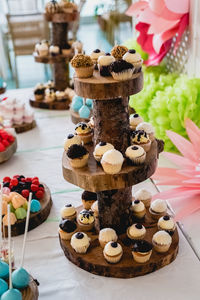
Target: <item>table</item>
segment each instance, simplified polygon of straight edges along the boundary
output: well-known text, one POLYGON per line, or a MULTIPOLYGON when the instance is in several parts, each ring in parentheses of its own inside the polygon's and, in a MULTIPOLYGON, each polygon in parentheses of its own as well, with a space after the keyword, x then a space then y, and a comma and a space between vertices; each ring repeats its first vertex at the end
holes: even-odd
MULTIPOLYGON (((25 267, 40 283, 39 291, 41 300, 70 299, 70 298, 84 300, 92 299, 101 300, 99 299, 109 300, 112 298, 116 300, 127 299, 153 300, 157 298, 161 300, 194 300, 199 299, 200 288, 199 283, 200 266, 199 261, 193 250, 183 234, 191 236, 194 243, 198 249, 199 238, 198 236, 199 228, 199 222, 194 215, 184 222, 184 234, 179 229, 180 239, 180 248, 179 253, 175 261, 168 266, 155 272, 145 276, 131 279, 118 279, 99 277, 82 270, 75 266, 66 259, 60 247, 58 237, 58 227, 60 215, 60 209, 64 204, 72 202, 75 206, 80 204, 81 189, 72 185, 64 180, 62 174, 62 165, 61 161, 63 150, 63 140, 68 133, 73 132, 74 126, 71 121, 69 111, 54 111, 40 110, 36 109, 35 114, 37 123, 37 127, 31 131, 18 135, 18 151, 8 162, 0 166, 0 179, 6 175, 14 175, 14 173, 21 173, 27 176, 39 176, 40 180, 45 182, 50 188, 52 193, 53 203, 52 211, 46 222, 35 229, 29 232, 28 237, 25 260, 25 267)), ((23 236, 14 237, 16 265, 19 265, 23 236)), ((12 90, 7 93, 28 99, 29 94, 32 92, 29 88, 22 90, 12 90)), ((157 191, 155 186, 149 179, 141 185, 148 187, 155 194, 157 191)), ((135 187, 137 190, 141 184, 135 187)))

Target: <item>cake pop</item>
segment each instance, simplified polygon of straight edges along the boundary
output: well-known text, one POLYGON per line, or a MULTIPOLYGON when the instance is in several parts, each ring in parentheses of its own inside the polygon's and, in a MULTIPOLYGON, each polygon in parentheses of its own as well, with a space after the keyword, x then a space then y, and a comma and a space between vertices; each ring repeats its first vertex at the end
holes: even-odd
POLYGON ((8 289, 8 285, 6 281, 2 279, 0 279, 0 298, 1 296, 1 295, 5 293, 8 289))
POLYGON ((0 278, 7 279, 9 276, 9 268, 8 264, 1 260, 0 263, 0 278))
POLYGON ((14 288, 10 289, 4 293, 1 297, 1 300, 22 300, 22 295, 20 291, 16 289, 12 289, 14 288))
POLYGON ((89 118, 90 114, 90 109, 86 106, 88 105, 83 105, 79 110, 79 114, 81 118, 89 118))

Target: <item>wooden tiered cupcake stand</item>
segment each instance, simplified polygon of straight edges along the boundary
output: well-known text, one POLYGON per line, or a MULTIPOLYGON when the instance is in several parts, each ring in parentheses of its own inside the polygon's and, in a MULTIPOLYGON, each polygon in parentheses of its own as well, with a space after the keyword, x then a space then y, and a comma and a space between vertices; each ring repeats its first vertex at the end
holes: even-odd
MULTIPOLYGON (((105 141, 113 144, 115 148, 124 154, 126 149, 130 144, 130 135, 128 105, 129 96, 140 92, 143 86, 143 73, 136 74, 133 79, 125 81, 119 82, 111 78, 100 77, 98 72, 94 72, 94 77, 85 79, 74 78, 75 93, 82 97, 93 99, 94 133, 93 145, 88 147, 90 154, 88 166, 81 169, 73 169, 70 165, 64 151, 63 158, 63 175, 66 180, 86 190, 97 193, 99 215, 95 225, 95 230, 88 233, 91 239, 91 244, 86 254, 79 254, 75 252, 68 241, 60 239, 61 246, 67 258, 72 262, 81 268, 98 275, 108 276, 122 278, 129 278, 147 274, 156 270, 172 262, 176 257, 178 250, 178 243, 179 239, 177 230, 174 232, 172 245, 167 253, 160 254, 153 250, 152 256, 148 262, 143 264, 136 263, 133 259, 131 251, 131 244, 126 235, 127 227, 136 222, 133 218, 130 208, 132 201, 132 186, 147 179, 154 173, 157 166, 157 161, 159 153, 163 150, 163 142, 156 139, 152 142, 152 146, 146 157, 145 164, 136 167, 124 164, 120 173, 113 175, 105 174, 103 170, 96 162, 92 154, 94 146, 100 141, 105 141), (98 230, 106 227, 110 227, 116 230, 119 237, 118 241, 122 244, 123 254, 121 261, 116 264, 111 264, 107 263, 103 256, 103 252, 98 241, 98 230)), ((142 223, 147 229, 145 240, 151 242, 153 234, 157 231, 157 224, 151 219, 150 214, 147 213, 142 223)), ((83 208, 79 207, 76 212, 83 208)))
MULTIPOLYGON (((53 72, 53 82, 54 80, 56 90, 60 91, 64 91, 69 85, 69 62, 73 56, 73 54, 67 56, 62 54, 55 56, 50 56, 40 57, 37 53, 33 53, 36 62, 41 63, 48 64, 52 64, 53 72)), ((51 32, 51 40, 52 44, 58 46, 62 49, 66 44, 68 36, 68 32, 69 24, 77 20, 78 16, 78 12, 71 13, 54 13, 50 19, 46 14, 46 19, 52 23, 51 32)), ((67 101, 56 101, 49 103, 43 101, 35 101, 34 96, 30 101, 30 105, 37 108, 40 108, 56 110, 65 110, 69 108, 69 104, 70 102, 68 98, 67 101)))

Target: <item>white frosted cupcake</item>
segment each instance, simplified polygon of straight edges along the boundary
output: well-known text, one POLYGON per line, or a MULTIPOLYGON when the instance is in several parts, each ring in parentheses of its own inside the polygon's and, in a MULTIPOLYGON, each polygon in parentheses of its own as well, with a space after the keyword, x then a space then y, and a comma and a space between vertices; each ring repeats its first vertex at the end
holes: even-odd
POLYGON ((71 241, 70 243, 72 247, 77 253, 81 253, 82 254, 86 253, 88 248, 89 248, 90 244, 90 240, 88 236, 86 236, 88 235, 82 232, 78 232, 74 234, 73 235, 71 239, 71 241))
POLYGON ((134 198, 137 200, 139 200, 143 202, 146 208, 150 207, 152 196, 152 194, 147 190, 143 188, 144 189, 140 189, 134 194, 134 198))
POLYGON ((48 56, 49 52, 49 49, 47 44, 42 42, 38 44, 37 43, 36 49, 34 50, 36 50, 38 55, 42 57, 47 56, 48 56))
POLYGON ((133 49, 131 49, 123 55, 123 59, 128 62, 132 64, 134 66, 135 70, 134 72, 136 73, 141 71, 142 63, 143 63, 143 59, 142 59, 140 54, 135 52, 137 51, 133 49))
POLYGON ((114 146, 112 144, 101 141, 101 142, 96 145, 93 153, 94 157, 96 161, 100 162, 103 155, 103 154, 109 150, 114 149, 114 146))
POLYGON ((158 219, 166 214, 167 210, 167 204, 165 200, 160 199, 156 199, 156 200, 152 202, 150 206, 149 211, 151 215, 154 220, 158 220, 158 219))
POLYGON ((148 134, 143 130, 135 130, 131 132, 131 143, 134 145, 138 145, 144 149, 146 153, 147 152, 150 150, 151 146, 151 141, 148 134))
POLYGON ((135 199, 132 203, 131 210, 132 211, 134 216, 139 219, 141 219, 145 216, 146 212, 146 209, 142 201, 136 200, 135 199))
POLYGON ((102 248, 104 248, 107 243, 111 241, 116 242, 118 238, 118 237, 114 229, 110 228, 105 228, 101 230, 100 229, 99 236, 99 241, 102 248))
POLYGON ((127 158, 129 163, 132 165, 139 165, 143 163, 144 163, 144 162, 146 158, 146 154, 145 150, 141 147, 136 145, 131 145, 133 146, 129 146, 126 150, 125 154, 127 158))
POLYGON ((68 204, 66 205, 62 208, 60 212, 61 214, 62 219, 64 219, 75 220, 76 218, 76 211, 75 207, 71 204, 68 204))
POLYGON ((129 120, 130 128, 133 130, 135 130, 137 126, 138 125, 144 121, 143 119, 139 114, 135 113, 136 114, 132 114, 129 116, 129 120))
POLYGON ((116 242, 110 241, 105 246, 103 252, 105 258, 107 262, 111 263, 115 263, 119 262, 123 254, 123 252, 122 248, 120 244, 116 242))
POLYGON ((65 140, 64 141, 64 148, 66 152, 70 146, 76 144, 81 145, 82 143, 81 139, 78 135, 74 134, 69 134, 65 140))
POLYGON ((105 53, 99 49, 95 49, 91 54, 90 56, 95 66, 95 69, 99 69, 98 68, 97 62, 99 57, 105 55, 105 53))
POLYGON ((162 253, 167 252, 171 246, 172 240, 171 236, 165 231, 162 230, 157 232, 153 235, 152 241, 154 248, 157 252, 162 253))
POLYGON ((59 46, 53 45, 52 44, 49 48, 49 53, 50 51, 51 56, 56 56, 60 54, 60 50, 59 46))
POLYGON ((162 217, 158 220, 158 228, 159 230, 163 230, 167 232, 172 236, 173 235, 176 228, 176 225, 173 219, 173 218, 168 215, 166 215, 162 217))
POLYGON ((145 228, 142 224, 138 223, 136 224, 134 224, 129 227, 128 226, 127 232, 127 236, 131 239, 143 239, 146 233, 146 229, 145 228))
POLYGON ((149 137, 151 140, 152 142, 155 138, 155 131, 153 127, 150 123, 146 122, 141 122, 143 123, 138 124, 136 128, 136 130, 144 130, 149 136, 149 137))
POLYGON ((90 231, 93 228, 94 224, 94 219, 95 221, 93 213, 91 210, 84 210, 86 209, 82 210, 79 214, 77 218, 77 222, 79 226, 80 230, 86 231, 90 231))
POLYGON ((115 58, 114 57, 110 55, 110 53, 105 54, 107 55, 103 55, 98 58, 98 66, 100 74, 100 75, 104 77, 111 76, 110 70, 110 66, 115 60, 115 58))
POLYGON ((104 153, 101 160, 101 164, 103 168, 105 173, 110 174, 116 174, 120 172, 123 164, 124 159, 123 156, 120 151, 116 150, 115 148, 104 153))

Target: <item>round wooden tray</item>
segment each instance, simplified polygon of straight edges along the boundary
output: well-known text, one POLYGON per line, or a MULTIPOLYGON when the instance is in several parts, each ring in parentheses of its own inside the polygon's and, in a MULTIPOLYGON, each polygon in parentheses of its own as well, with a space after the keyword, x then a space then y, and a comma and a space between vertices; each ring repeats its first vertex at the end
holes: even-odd
MULTIPOLYGON (((123 278, 130 278, 144 275, 155 271, 169 264, 176 258, 178 251, 179 238, 177 228, 172 238, 172 243, 168 252, 162 254, 157 252, 153 249, 151 257, 149 261, 143 264, 138 263, 133 260, 131 249, 131 240, 124 234, 119 236, 118 242, 122 245, 123 250, 123 254, 122 258, 120 262, 116 264, 110 264, 106 262, 103 255, 103 251, 99 243, 98 239, 98 235, 94 232, 86 232, 91 239, 91 243, 89 248, 86 254, 77 254, 70 244, 70 241, 63 240, 59 237, 61 246, 63 250, 66 257, 73 263, 79 267, 89 272, 94 274, 108 277, 123 278)), ((156 226, 149 228, 147 226, 147 232, 144 240, 151 242, 153 234, 158 230, 156 226)), ((83 208, 82 206, 77 208, 77 213, 83 208)))
POLYGON ((43 101, 36 101, 33 96, 33 98, 28 100, 30 101, 29 102, 32 107, 37 108, 43 109, 56 110, 68 110, 69 108, 70 101, 68 100, 64 102, 60 101, 55 101, 51 103, 47 103, 43 101))
POLYGON ((4 81, 3 85, 4 86, 0 88, 0 94, 1 94, 5 93, 7 85, 4 81))
POLYGON ((68 62, 72 59, 73 55, 74 54, 72 54, 68 56, 61 55, 55 56, 54 57, 49 55, 47 56, 42 57, 38 55, 38 54, 34 52, 33 54, 35 61, 39 63, 52 64, 62 62, 66 62, 64 61, 68 62))
POLYGON ((0 163, 2 163, 10 159, 16 151, 17 149, 17 140, 15 137, 15 141, 3 152, 0 152, 0 163))
POLYGON ((150 151, 147 153, 145 163, 140 166, 131 166, 124 163, 123 167, 120 173, 114 175, 106 174, 103 169, 95 160, 93 156, 93 145, 86 147, 90 154, 88 163, 87 167, 76 169, 72 168, 66 155, 66 152, 64 152, 62 161, 63 169, 63 175, 65 180, 86 190, 93 192, 116 189, 122 189, 134 185, 147 179, 154 173, 157 166, 157 161, 159 150, 159 141, 155 140, 152 143, 150 151))
POLYGON ((126 97, 137 93, 141 91, 143 87, 143 73, 141 72, 133 75, 133 77, 131 80, 121 81, 117 81, 110 77, 102 77, 98 71, 94 71, 93 77, 87 78, 79 78, 75 76, 74 79, 75 83, 74 84, 75 93, 79 96, 92 99, 99 100, 105 100, 117 98, 126 97))
MULTIPOLYGON (((22 294, 22 299, 25 300, 37 300, 39 296, 39 294, 37 280, 34 280, 32 276, 30 276, 31 278, 30 282, 28 287, 25 288, 20 290, 22 294)), ((7 281, 8 283, 8 280, 7 281)))
POLYGON ((79 123, 80 122, 87 122, 85 123, 89 122, 90 118, 81 118, 79 114, 71 109, 70 108, 70 113, 72 122, 75 124, 79 123))
POLYGON ((21 133, 31 130, 36 127, 36 123, 34 119, 32 123, 25 123, 18 125, 13 125, 12 127, 15 129, 16 133, 21 133))
MULTIPOLYGON (((29 226, 28 231, 29 231, 37 227, 45 221, 49 215, 52 205, 51 193, 50 192, 49 188, 44 184, 43 183, 45 190, 45 194, 43 198, 40 201, 41 206, 41 210, 39 212, 30 214, 29 226)), ((12 236, 17 236, 23 234, 24 234, 26 217, 25 219, 16 221, 18 222, 11 226, 12 236)), ((5 236, 7 237, 8 234, 7 227, 3 227, 5 228, 5 236)))
POLYGON ((51 22, 58 23, 66 23, 75 21, 79 17, 79 13, 76 11, 72 13, 56 13, 51 16, 47 14, 45 14, 45 16, 46 20, 51 22))

